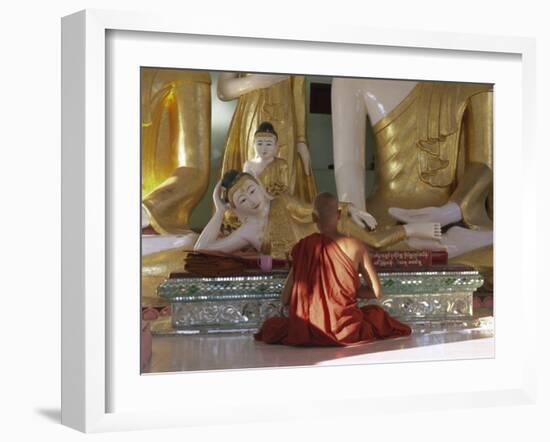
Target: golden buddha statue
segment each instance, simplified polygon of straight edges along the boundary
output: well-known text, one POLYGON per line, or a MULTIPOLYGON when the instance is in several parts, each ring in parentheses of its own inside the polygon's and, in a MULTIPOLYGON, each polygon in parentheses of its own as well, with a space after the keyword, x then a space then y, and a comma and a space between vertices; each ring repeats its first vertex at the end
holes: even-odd
POLYGON ((492 228, 492 222, 485 207, 492 185, 492 89, 487 85, 422 82, 416 85, 408 96, 373 126, 376 145, 376 172, 375 191, 366 201, 369 211, 384 225, 395 224, 395 220, 387 210, 391 208, 418 209, 431 206, 442 206, 450 201, 456 202, 461 209, 462 220, 471 228, 492 228), (475 189, 476 184, 483 189, 475 189), (477 199, 471 200, 474 193, 477 199))
POLYGON ((480 270, 490 285, 492 277, 492 85, 478 84, 335 78, 332 85, 333 125, 336 182, 340 199, 353 202, 358 208, 367 208, 381 226, 392 226, 398 223, 437 222, 450 228, 438 242, 413 239, 397 246, 426 249, 446 247, 452 262, 472 265, 480 270), (364 156, 367 114, 373 124, 375 157, 375 184, 372 194, 365 199, 364 186, 357 186, 357 182, 364 182, 364 165, 356 159, 364 156))
POLYGON ((276 196, 285 193, 289 193, 289 173, 287 161, 277 156, 279 151, 278 135, 273 126, 270 122, 262 122, 254 133, 254 143, 255 157, 245 162, 243 167, 243 171, 249 173, 257 178, 262 184, 269 195, 276 196))
POLYGON ((189 232, 188 221, 191 212, 201 199, 208 186, 210 167, 211 133, 211 83, 209 73, 205 71, 147 68, 141 68, 142 157, 142 199, 143 215, 147 220, 144 225, 150 224, 156 232, 163 234, 179 234, 189 232))
MULTIPOLYGON (((257 251, 278 258, 284 258, 296 242, 308 235, 317 231, 317 227, 313 219, 313 206, 285 193, 275 196, 269 195, 257 178, 247 172, 227 171, 214 189, 215 213, 200 235, 194 247, 195 249, 214 250, 230 253, 251 247, 257 251), (226 236, 219 236, 225 212, 228 208, 234 212, 241 222, 241 226, 226 236)), ((441 235, 439 223, 421 223, 396 226, 370 231, 365 225, 374 227, 371 223, 372 217, 367 213, 360 211, 350 203, 340 203, 340 219, 338 227, 341 233, 359 239, 374 248, 385 247, 412 237, 427 239, 438 239, 441 235)))

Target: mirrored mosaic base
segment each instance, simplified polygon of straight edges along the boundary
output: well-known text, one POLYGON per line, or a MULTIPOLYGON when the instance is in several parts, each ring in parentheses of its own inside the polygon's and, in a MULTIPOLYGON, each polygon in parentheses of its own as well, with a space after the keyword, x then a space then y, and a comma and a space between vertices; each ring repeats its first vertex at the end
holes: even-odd
MULTIPOLYGON (((158 291, 160 296, 170 301, 172 305, 172 320, 170 329, 165 327, 155 330, 157 334, 184 334, 237 332, 253 332, 269 317, 286 314, 279 300, 286 276, 286 271, 228 277, 191 277, 187 275, 169 279, 160 286, 158 291)), ((435 271, 430 269, 405 272, 380 272, 379 276, 383 287, 384 298, 380 303, 392 316, 411 325, 415 329, 455 329, 476 327, 479 323, 473 316, 473 292, 483 285, 483 280, 477 271, 465 268, 435 271)), ((358 300, 360 306, 378 301, 358 300)))

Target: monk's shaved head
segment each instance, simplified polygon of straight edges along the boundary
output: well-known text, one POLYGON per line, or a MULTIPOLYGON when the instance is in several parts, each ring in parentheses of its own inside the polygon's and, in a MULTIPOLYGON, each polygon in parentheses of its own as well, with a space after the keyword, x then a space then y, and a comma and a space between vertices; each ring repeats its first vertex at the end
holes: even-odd
POLYGON ((315 198, 313 205, 314 212, 317 216, 320 223, 328 223, 332 222, 337 218, 338 212, 338 200, 336 196, 331 193, 327 192, 323 192, 318 194, 315 198))

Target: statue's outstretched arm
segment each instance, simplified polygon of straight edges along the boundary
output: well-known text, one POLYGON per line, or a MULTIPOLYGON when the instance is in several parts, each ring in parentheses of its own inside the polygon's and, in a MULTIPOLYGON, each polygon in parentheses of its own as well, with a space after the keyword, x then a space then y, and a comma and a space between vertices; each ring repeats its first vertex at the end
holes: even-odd
MULTIPOLYGON (((247 239, 239 234, 239 230, 232 232, 229 236, 222 238, 212 238, 212 236, 208 235, 203 236, 209 225, 206 226, 194 247, 195 250, 213 250, 228 253, 236 252, 250 245, 247 239)), ((215 220, 221 227, 221 221, 215 220)), ((216 230, 219 232, 220 227, 216 230)))

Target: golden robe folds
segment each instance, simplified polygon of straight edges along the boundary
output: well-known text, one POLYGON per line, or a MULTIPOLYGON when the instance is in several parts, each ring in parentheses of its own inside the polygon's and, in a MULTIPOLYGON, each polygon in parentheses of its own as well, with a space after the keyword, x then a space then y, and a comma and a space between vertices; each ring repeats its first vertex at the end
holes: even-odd
POLYGON ((491 202, 492 180, 492 89, 486 85, 420 82, 402 102, 385 117, 374 125, 376 174, 374 193, 367 198, 366 208, 375 217, 380 225, 392 225, 397 222, 388 214, 388 208, 395 207, 410 209, 442 205, 451 200, 460 205, 465 223, 471 228, 492 228, 491 211, 486 204, 491 202))
MULTIPOLYGON (((391 226, 397 223, 388 213, 388 208, 395 207, 410 209, 442 205, 452 200, 460 207, 464 223, 471 229, 492 229, 492 193, 493 189, 492 152, 493 136, 492 89, 490 85, 420 82, 402 102, 385 117, 374 125, 376 173, 374 193, 366 199, 366 208, 377 220, 380 226, 391 226)), ((486 287, 492 287, 493 247, 488 246, 454 258, 451 262, 472 265, 482 273, 486 281, 486 287)))
POLYGON ((181 70, 142 68, 141 74, 142 124, 142 191, 143 205, 147 211, 153 228, 161 234, 176 234, 188 231, 188 222, 191 211, 198 203, 206 190, 208 185, 210 166, 211 122, 211 94, 209 72, 181 70))

